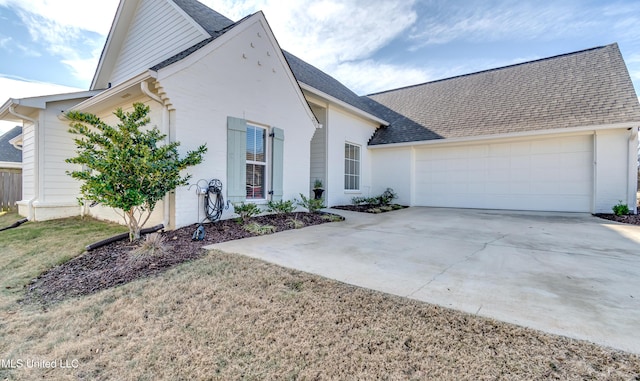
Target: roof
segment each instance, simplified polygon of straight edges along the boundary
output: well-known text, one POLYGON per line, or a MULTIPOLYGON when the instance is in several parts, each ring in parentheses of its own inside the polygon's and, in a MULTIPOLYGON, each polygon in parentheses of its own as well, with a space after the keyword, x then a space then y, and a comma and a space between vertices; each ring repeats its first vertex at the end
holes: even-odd
POLYGON ((22 151, 14 147, 10 142, 13 139, 18 136, 22 133, 22 127, 16 126, 4 134, 0 136, 0 162, 14 162, 18 163, 22 162, 22 151))
POLYGON ((368 100, 364 99, 356 94, 351 90, 334 78, 292 54, 283 50, 284 55, 294 75, 299 82, 306 84, 318 90, 365 112, 380 117, 375 112, 368 100))
POLYGON ((640 122, 640 106, 628 72, 617 44, 599 47, 528 62, 369 95, 370 99, 415 123, 409 129, 405 123, 392 123, 388 126, 378 129, 370 141, 371 145, 418 141, 439 138, 456 138, 576 127, 595 126, 629 122, 640 122))
POLYGON ((54 102, 87 98, 100 94, 101 90, 95 90, 91 91, 84 91, 69 93, 55 94, 40 96, 21 98, 9 98, 4 104, 0 105, 0 120, 19 122, 23 122, 23 118, 21 115, 17 115, 11 110, 13 110, 18 114, 26 115, 33 109, 39 109, 43 110, 47 107, 47 103, 54 102))
POLYGON ((233 21, 196 0, 172 0, 178 6, 186 13, 213 37, 215 37, 221 31, 235 23, 233 21))

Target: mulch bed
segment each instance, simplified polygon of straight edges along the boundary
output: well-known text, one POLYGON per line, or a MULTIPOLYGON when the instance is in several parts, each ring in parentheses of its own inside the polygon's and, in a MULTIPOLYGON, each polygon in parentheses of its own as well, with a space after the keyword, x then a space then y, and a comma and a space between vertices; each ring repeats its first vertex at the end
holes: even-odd
POLYGON ((594 216, 605 219, 622 223, 638 225, 640 225, 640 214, 630 215, 625 215, 619 216, 612 214, 607 214, 597 213, 599 214, 594 214, 594 216))
MULTIPOLYGON (((127 283, 137 279, 161 273, 178 264, 199 258, 206 253, 203 246, 232 240, 256 236, 244 229, 244 224, 231 219, 204 224, 205 236, 202 241, 193 241, 192 236, 199 224, 195 224, 172 231, 162 232, 167 250, 161 254, 141 256, 131 255, 131 252, 140 246, 140 242, 117 241, 85 253, 42 274, 27 285, 26 297, 21 302, 28 303, 39 303, 44 306, 61 301, 70 297, 92 294, 101 290, 127 283)), ((265 215, 251 218, 247 222, 255 222, 262 225, 273 225, 277 232, 293 229, 290 220, 294 219, 303 222, 305 227, 329 222, 331 221, 319 213, 295 212, 294 213, 265 215)))
POLYGON ((351 211, 357 212, 372 213, 382 213, 395 210, 401 209, 408 208, 408 206, 393 204, 386 208, 379 205, 367 204, 360 204, 356 205, 345 205, 333 206, 330 208, 351 211))

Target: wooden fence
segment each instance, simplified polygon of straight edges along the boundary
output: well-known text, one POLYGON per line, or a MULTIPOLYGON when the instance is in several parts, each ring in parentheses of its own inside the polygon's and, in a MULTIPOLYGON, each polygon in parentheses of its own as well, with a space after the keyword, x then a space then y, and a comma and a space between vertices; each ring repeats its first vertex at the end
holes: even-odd
POLYGON ((16 210, 16 202, 20 200, 22 195, 22 169, 12 169, 0 168, 0 211, 7 210, 16 210))

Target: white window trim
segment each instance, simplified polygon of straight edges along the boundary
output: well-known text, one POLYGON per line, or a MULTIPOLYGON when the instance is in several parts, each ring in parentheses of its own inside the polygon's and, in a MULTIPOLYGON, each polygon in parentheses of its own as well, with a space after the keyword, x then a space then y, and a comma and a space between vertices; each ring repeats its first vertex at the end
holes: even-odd
MULTIPOLYGON (((354 143, 350 141, 345 141, 345 145, 350 145, 358 148, 359 152, 357 163, 358 163, 358 173, 357 177, 358 179, 358 185, 357 189, 347 189, 345 182, 343 178, 343 187, 345 193, 362 193, 362 145, 354 143)), ((343 159, 346 162, 347 159, 346 154, 343 159)), ((346 169, 343 176, 347 176, 346 169)))
MULTIPOLYGON (((250 203, 265 204, 268 200, 269 195, 268 195, 270 183, 270 177, 271 173, 270 164, 270 146, 269 142, 270 136, 270 127, 265 125, 259 124, 254 122, 246 121, 247 129, 250 127, 259 128, 264 130, 265 135, 265 153, 264 151, 265 158, 264 162, 245 160, 245 164, 253 164, 264 165, 265 169, 264 177, 263 182, 263 198, 249 198, 245 196, 246 203, 250 203)), ((246 179, 245 182, 246 185, 246 179)))

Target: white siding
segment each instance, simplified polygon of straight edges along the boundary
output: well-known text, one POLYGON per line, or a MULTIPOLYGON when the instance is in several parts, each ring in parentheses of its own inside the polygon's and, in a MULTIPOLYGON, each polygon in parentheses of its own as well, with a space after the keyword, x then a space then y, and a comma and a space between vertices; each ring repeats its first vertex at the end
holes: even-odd
POLYGON ((189 21, 172 5, 168 1, 148 0, 142 0, 139 5, 127 36, 124 42, 111 76, 110 82, 115 85, 153 66, 195 44, 208 37, 189 21))
MULTIPOLYGON (((278 58, 276 47, 259 20, 249 24, 245 21, 200 53, 196 63, 195 58, 181 62, 180 71, 170 67, 159 72, 159 80, 176 110, 171 117, 176 119, 171 128, 176 140, 181 142, 180 149, 183 153, 207 142, 208 151, 202 164, 188 170, 193 176, 191 183, 195 184, 200 179, 207 181, 216 178, 223 182, 223 191, 227 190, 226 165, 227 150, 226 135, 227 116, 232 116, 263 125, 274 126, 284 130, 284 200, 291 200, 308 191, 310 174, 310 143, 314 130, 313 122, 295 84, 287 73, 288 68, 278 58)), ((199 198, 193 188, 183 187, 176 191, 175 211, 177 227, 194 223, 203 218, 199 198)), ((229 217, 232 211, 227 211, 223 218, 229 217)))
POLYGON ((25 122, 23 126, 23 138, 22 161, 23 164, 22 169, 22 179, 23 183, 22 190, 22 201, 28 201, 34 198, 36 193, 35 184, 36 184, 35 180, 35 132, 34 125, 29 122, 25 122))
POLYGON ((404 205, 412 205, 413 174, 414 150, 410 147, 403 148, 377 149, 371 149, 372 171, 372 195, 378 195, 383 193, 386 188, 392 188, 399 197, 394 202, 404 205))
POLYGON ((373 195, 371 187, 371 152, 367 148, 367 143, 375 131, 376 125, 350 113, 334 105, 330 105, 328 109, 327 127, 328 149, 328 178, 325 186, 328 190, 326 204, 330 206, 350 204, 353 197, 367 197, 373 195), (360 161, 361 167, 360 190, 344 190, 345 160, 345 142, 360 146, 360 161))
POLYGON ((629 155, 628 148, 629 131, 625 129, 620 130, 598 131, 595 136, 596 186, 595 213, 612 213, 612 207, 620 202, 628 203, 631 208, 634 204, 627 201, 629 155))
POLYGON ((65 173, 76 169, 76 165, 66 163, 65 160, 75 155, 74 135, 68 132, 69 122, 58 119, 58 115, 64 110, 68 109, 79 102, 79 99, 63 102, 54 102, 47 104, 47 108, 44 112, 44 123, 41 135, 43 145, 42 150, 44 157, 41 177, 44 185, 42 193, 39 197, 40 202, 47 204, 54 203, 77 203, 80 183, 65 173))
MULTIPOLYGON (((323 127, 315 130, 311 143, 310 194, 315 180, 318 179, 322 181, 323 184, 326 188, 327 170, 326 172, 327 160, 327 143, 326 138, 327 132, 326 109, 312 104, 312 109, 318 120, 323 127)), ((323 197, 328 196, 325 193, 323 197)))

